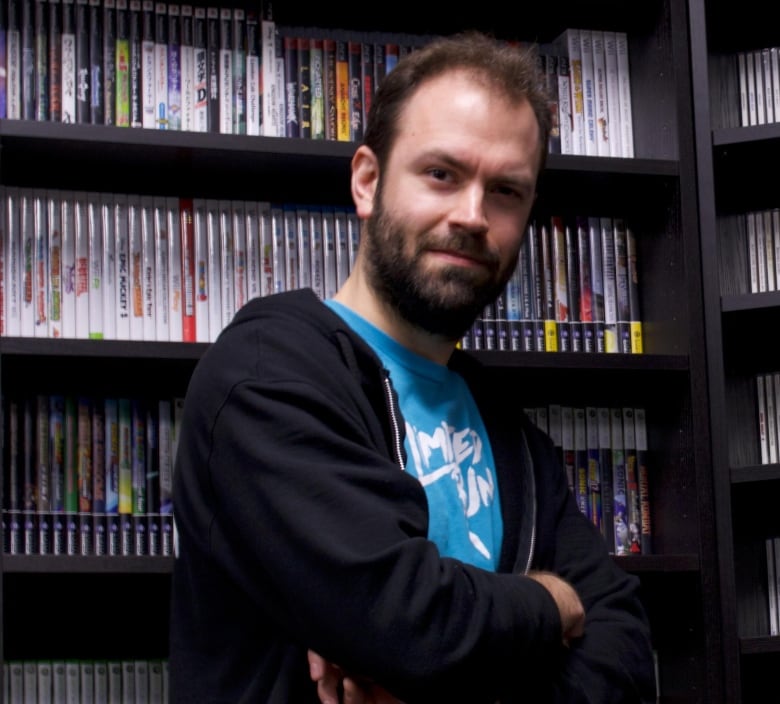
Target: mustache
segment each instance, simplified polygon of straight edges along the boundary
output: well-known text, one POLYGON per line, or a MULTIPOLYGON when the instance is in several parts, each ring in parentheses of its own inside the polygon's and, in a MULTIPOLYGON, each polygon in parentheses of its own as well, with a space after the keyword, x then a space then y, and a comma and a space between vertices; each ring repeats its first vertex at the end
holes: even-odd
POLYGON ((448 252, 470 258, 492 268, 499 267, 500 259, 498 252, 486 245, 485 240, 465 232, 452 232, 445 235, 440 235, 429 232, 419 239, 417 249, 419 254, 427 250, 436 250, 448 252))

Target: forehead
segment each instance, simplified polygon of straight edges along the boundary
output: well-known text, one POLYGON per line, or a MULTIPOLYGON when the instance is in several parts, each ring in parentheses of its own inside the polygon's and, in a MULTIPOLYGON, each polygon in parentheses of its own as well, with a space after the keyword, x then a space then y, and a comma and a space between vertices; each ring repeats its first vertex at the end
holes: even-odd
POLYGON ((427 80, 419 86, 400 113, 395 150, 402 152, 420 148, 435 149, 438 144, 443 148, 454 148, 485 156, 490 153, 511 161, 519 157, 524 161, 541 152, 538 123, 528 100, 512 100, 486 76, 464 69, 456 69, 427 80))

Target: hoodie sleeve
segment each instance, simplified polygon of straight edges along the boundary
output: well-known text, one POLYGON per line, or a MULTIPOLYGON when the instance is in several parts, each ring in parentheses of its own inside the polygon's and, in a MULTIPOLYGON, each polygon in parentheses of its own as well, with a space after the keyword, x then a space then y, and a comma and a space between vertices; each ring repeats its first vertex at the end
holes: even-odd
POLYGON ((560 704, 622 704, 655 701, 655 682, 650 629, 639 595, 639 579, 621 569, 606 549, 606 544, 598 530, 579 510, 566 482, 564 473, 551 442, 535 428, 527 427, 526 431, 534 458, 539 506, 538 548, 533 567, 555 572, 572 584, 583 602, 586 612, 585 635, 561 652, 548 686, 540 682, 536 701, 560 704))

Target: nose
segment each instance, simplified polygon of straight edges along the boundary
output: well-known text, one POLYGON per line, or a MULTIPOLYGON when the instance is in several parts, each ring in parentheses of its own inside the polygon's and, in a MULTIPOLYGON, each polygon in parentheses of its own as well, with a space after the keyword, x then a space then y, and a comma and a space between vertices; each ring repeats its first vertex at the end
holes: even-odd
POLYGON ((478 184, 470 184, 458 190, 455 196, 452 211, 450 217, 452 225, 456 226, 460 229, 479 234, 484 234, 490 228, 486 208, 486 196, 484 188, 478 184))

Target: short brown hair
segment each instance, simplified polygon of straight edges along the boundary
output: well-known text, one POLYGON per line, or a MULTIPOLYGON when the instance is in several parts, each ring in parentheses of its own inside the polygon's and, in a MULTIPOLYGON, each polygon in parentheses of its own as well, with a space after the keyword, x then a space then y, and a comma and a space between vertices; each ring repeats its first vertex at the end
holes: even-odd
POLYGON ((540 168, 545 164, 548 147, 548 139, 551 126, 551 115, 548 100, 537 61, 538 52, 535 46, 503 41, 477 31, 470 31, 449 36, 439 37, 406 55, 380 82, 370 108, 363 141, 376 155, 381 166, 385 163, 396 136, 399 116, 403 108, 420 86, 429 80, 451 71, 464 69, 475 74, 499 91, 512 102, 529 101, 538 122, 541 147, 540 168))

